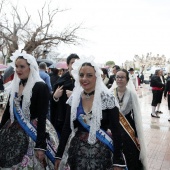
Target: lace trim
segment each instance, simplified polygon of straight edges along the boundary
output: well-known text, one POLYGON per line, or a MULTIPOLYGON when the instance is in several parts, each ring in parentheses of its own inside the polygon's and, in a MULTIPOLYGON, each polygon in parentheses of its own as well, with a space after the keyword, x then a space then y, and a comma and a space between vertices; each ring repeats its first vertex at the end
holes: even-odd
MULTIPOLYGON (((30 100, 32 96, 32 90, 36 82, 44 81, 40 78, 39 73, 39 71, 37 63, 35 59, 32 55, 30 55, 25 52, 21 53, 18 50, 9 58, 13 61, 12 66, 14 67, 14 71, 15 69, 15 64, 16 60, 19 56, 23 56, 23 58, 27 60, 27 61, 30 65, 30 71, 27 83, 26 84, 22 93, 23 97, 22 106, 23 114, 24 114, 26 119, 29 120, 30 120, 30 100)), ((18 93, 19 89, 19 84, 20 80, 15 72, 14 74, 14 78, 9 88, 10 90, 10 95, 11 93, 10 100, 10 117, 12 123, 14 121, 13 106, 13 100, 15 96, 15 93, 18 93)))
POLYGON ((126 115, 133 109, 132 104, 132 99, 131 95, 130 90, 126 88, 125 97, 124 95, 123 104, 121 108, 120 107, 120 112, 124 115, 126 115))
MULTIPOLYGON (((119 107, 117 101, 115 101, 115 96, 111 94, 106 94, 103 92, 102 91, 101 96, 102 110, 111 109, 115 107, 115 106, 119 107)), ((71 106, 72 106, 73 96, 72 94, 69 99, 68 99, 66 103, 70 105, 71 106)), ((79 100, 80 102, 80 99, 79 100)))
POLYGON ((90 58, 86 58, 77 60, 72 64, 73 69, 71 72, 75 80, 75 87, 73 90, 72 97, 69 99, 68 99, 67 103, 71 105, 71 122, 72 136, 76 135, 75 134, 73 124, 73 122, 76 118, 77 112, 77 108, 79 104, 80 100, 80 97, 83 90, 80 84, 79 79, 79 71, 83 63, 87 63, 85 62, 91 63, 95 70, 96 82, 94 98, 92 108, 92 114, 91 125, 88 139, 88 143, 90 144, 94 144, 96 141, 96 130, 97 132, 100 128, 102 116, 102 110, 112 108, 118 105, 114 97, 104 83, 101 76, 102 72, 99 66, 93 62, 93 58, 91 56, 90 58))
MULTIPOLYGON (((142 162, 145 168, 143 169, 148 169, 147 157, 145 156, 147 155, 146 151, 146 147, 144 137, 142 123, 141 109, 140 108, 139 99, 136 92, 135 87, 132 81, 133 80, 129 80, 129 81, 126 87, 127 87, 126 91, 127 89, 126 95, 124 99, 124 104, 122 108, 121 106, 121 113, 122 111, 125 116, 128 113, 133 109, 135 123, 137 132, 140 145, 141 150, 140 153, 140 158, 139 158, 142 162)), ((118 87, 117 86, 115 83, 110 90, 113 92, 114 88, 118 87)))

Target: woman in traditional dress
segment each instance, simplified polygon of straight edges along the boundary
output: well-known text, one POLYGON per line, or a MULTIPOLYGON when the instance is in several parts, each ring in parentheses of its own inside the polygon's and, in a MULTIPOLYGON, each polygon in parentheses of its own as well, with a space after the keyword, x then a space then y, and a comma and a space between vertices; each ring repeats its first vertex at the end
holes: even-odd
MULTIPOLYGON (((47 137, 49 140, 50 136, 49 133, 46 133, 47 124, 51 124, 46 120, 46 115, 48 112, 49 97, 49 92, 48 87, 40 77, 37 63, 34 57, 30 55, 23 51, 22 53, 16 51, 11 58, 15 72, 13 82, 12 80, 10 91, 10 97, 5 111, 2 118, 0 129, 0 169, 9 169, 13 170, 17 169, 28 170, 42 170, 48 167, 50 169, 55 169, 51 162, 45 155, 46 154, 51 156, 48 150, 47 137)), ((53 127, 49 125, 48 127, 54 135, 56 135, 55 131, 53 127)), ((54 143, 51 144, 54 145, 54 143)))
POLYGON ((121 130, 123 145, 123 153, 125 154, 128 170, 140 170, 147 169, 146 152, 144 141, 143 133, 142 122, 140 107, 138 99, 135 88, 132 81, 129 78, 129 74, 127 70, 123 69, 120 69, 116 74, 116 81, 117 87, 112 87, 111 89, 114 93, 116 98, 119 103, 120 109, 120 118, 121 130))
POLYGON ((102 71, 94 62, 89 59, 84 60, 80 59, 81 60, 76 60, 72 67, 73 67, 72 74, 75 80, 75 87, 72 94, 68 100, 68 107, 67 114, 64 127, 61 135, 60 142, 56 156, 56 161, 55 166, 56 170, 63 169, 59 167, 70 133, 71 135, 71 140, 70 145, 68 149, 68 155, 67 164, 71 170, 122 170, 126 167, 124 158, 122 152, 121 147, 122 145, 121 140, 119 119, 119 115, 118 104, 115 100, 113 95, 105 85, 102 80, 102 71), (113 135, 113 139, 106 133, 107 129, 110 129, 113 135), (77 131, 74 129, 77 128, 77 131))

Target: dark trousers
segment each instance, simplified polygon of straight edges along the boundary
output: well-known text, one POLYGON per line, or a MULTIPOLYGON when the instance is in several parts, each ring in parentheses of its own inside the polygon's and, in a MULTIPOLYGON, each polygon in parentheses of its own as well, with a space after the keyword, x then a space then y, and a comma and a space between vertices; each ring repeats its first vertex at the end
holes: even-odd
POLYGON ((158 103, 161 103, 163 94, 164 91, 162 90, 161 89, 159 99, 158 103))
POLYGON ((167 99, 168 103, 168 110, 170 110, 170 94, 168 94, 168 101, 167 99))
POLYGON ((158 103, 161 103, 162 97, 163 92, 160 90, 152 90, 153 97, 151 105, 156 107, 158 103))

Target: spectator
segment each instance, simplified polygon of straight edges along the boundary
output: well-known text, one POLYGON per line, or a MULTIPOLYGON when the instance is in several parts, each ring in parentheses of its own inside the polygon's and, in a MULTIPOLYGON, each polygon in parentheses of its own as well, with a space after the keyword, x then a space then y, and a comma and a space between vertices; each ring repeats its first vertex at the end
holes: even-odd
POLYGON ((52 92, 52 88, 51 85, 50 76, 46 73, 47 67, 46 63, 45 62, 41 62, 39 65, 39 72, 40 76, 44 81, 47 85, 49 89, 50 94, 52 92))
POLYGON ((117 72, 120 68, 118 65, 114 65, 113 68, 112 73, 113 71, 113 75, 110 76, 108 84, 108 88, 112 88, 111 87, 113 84, 115 80, 115 76, 117 72))
POLYGON ((72 66, 76 59, 79 59, 79 56, 76 54, 70 54, 67 58, 68 71, 60 77, 57 81, 54 86, 54 90, 52 95, 51 104, 51 121, 53 125, 56 129, 59 134, 61 133, 65 121, 66 111, 66 102, 72 91, 74 87, 74 80, 71 74, 72 66))
POLYGON ((64 74, 65 70, 65 69, 60 68, 59 70, 58 68, 58 76, 60 77, 64 74))
MULTIPOLYGON (((47 85, 49 90, 50 95, 52 92, 52 88, 50 78, 51 77, 47 74, 46 69, 47 71, 47 66, 45 62, 41 62, 39 65, 39 72, 40 76, 44 81, 47 85)), ((50 121, 50 99, 49 101, 48 111, 47 113, 47 117, 50 121)))
POLYGON ((170 77, 170 73, 169 72, 166 79, 167 81, 170 77))
POLYGON ((158 112, 156 112, 156 107, 158 106, 157 110, 159 110, 159 106, 158 104, 159 104, 162 97, 161 94, 162 96, 162 90, 164 89, 164 85, 161 80, 160 76, 161 74, 160 70, 156 70, 155 73, 156 74, 152 76, 150 85, 152 88, 152 92, 153 96, 151 105, 152 107, 152 111, 151 116, 157 118, 161 118, 158 116, 158 112))
POLYGON ((144 76, 143 72, 141 72, 140 79, 141 84, 145 83, 144 82, 144 76))
POLYGON ((136 89, 138 88, 138 81, 137 77, 134 72, 134 70, 135 69, 131 68, 127 71, 129 71, 129 77, 132 81, 136 89))
POLYGON ((102 76, 104 84, 107 86, 109 81, 109 77, 108 72, 106 68, 102 68, 102 72, 103 72, 102 76))
POLYGON ((49 74, 50 78, 51 85, 52 87, 52 92, 54 89, 54 85, 58 79, 59 78, 58 74, 59 70, 55 68, 51 68, 51 73, 49 74))
POLYGON ((160 79, 163 85, 164 85, 161 91, 160 92, 159 103, 157 105, 157 111, 156 112, 160 114, 161 114, 164 112, 160 111, 160 107, 161 103, 164 90, 165 84, 165 79, 163 75, 163 70, 160 70, 160 79))

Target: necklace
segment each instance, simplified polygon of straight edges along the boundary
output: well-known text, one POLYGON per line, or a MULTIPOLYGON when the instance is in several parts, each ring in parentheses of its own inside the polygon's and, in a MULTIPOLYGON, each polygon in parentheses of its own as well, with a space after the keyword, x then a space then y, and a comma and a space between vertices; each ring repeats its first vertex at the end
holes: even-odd
POLYGON ((91 95, 94 95, 95 91, 95 90, 89 93, 84 92, 86 91, 82 92, 85 94, 85 98, 88 100, 89 100, 91 95))
POLYGON ((116 87, 116 92, 119 103, 120 107, 122 107, 123 103, 124 94, 126 93, 124 93, 121 99, 119 97, 117 88, 116 87))
POLYGON ((19 85, 23 84, 21 85, 25 86, 25 84, 26 84, 28 79, 21 79, 19 85))

